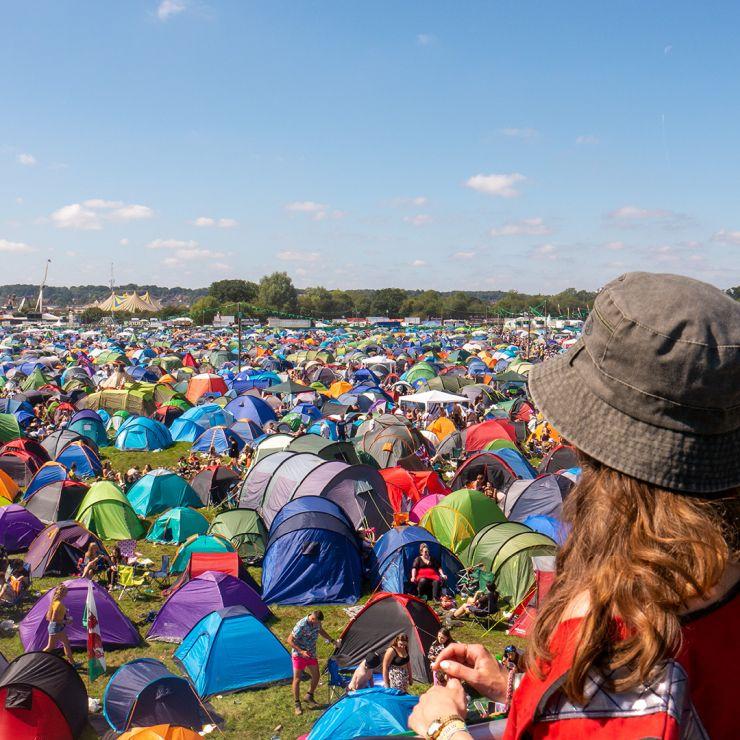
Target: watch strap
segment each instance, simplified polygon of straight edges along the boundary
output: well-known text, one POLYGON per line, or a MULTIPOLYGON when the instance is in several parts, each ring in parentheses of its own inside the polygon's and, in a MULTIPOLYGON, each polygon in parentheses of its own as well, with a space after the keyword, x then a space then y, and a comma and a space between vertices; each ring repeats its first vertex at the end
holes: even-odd
POLYGON ((455 718, 444 724, 437 736, 436 740, 450 740, 458 733, 467 729, 464 721, 458 718, 455 718))

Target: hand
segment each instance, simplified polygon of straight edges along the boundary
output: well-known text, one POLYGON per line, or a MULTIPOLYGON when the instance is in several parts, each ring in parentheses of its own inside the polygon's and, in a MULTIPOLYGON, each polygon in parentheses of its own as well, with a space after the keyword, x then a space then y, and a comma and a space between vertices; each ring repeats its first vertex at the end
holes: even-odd
POLYGON ((503 701, 506 695, 508 678, 508 671, 480 644, 471 645, 463 643, 453 643, 441 652, 432 666, 432 670, 442 670, 448 677, 464 681, 481 694, 494 701, 503 701))
POLYGON ((426 737, 426 733, 429 726, 435 719, 457 715, 462 719, 466 717, 467 705, 464 689, 458 680, 450 678, 445 686, 434 686, 421 696, 408 720, 409 728, 422 737, 426 737))
POLYGON ((305 659, 310 659, 312 656, 309 652, 304 650, 305 651, 301 651, 302 657, 307 658, 305 659))

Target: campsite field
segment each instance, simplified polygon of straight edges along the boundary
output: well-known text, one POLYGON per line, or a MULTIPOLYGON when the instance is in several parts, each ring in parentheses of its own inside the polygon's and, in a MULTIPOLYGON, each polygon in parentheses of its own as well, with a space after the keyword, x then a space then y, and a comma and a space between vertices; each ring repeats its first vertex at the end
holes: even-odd
MULTIPOLYGON (((290 688, 287 684, 211 698, 211 706, 223 719, 223 738, 267 740, 273 737, 275 727, 282 725, 279 736, 285 740, 294 738, 308 731, 320 712, 305 709, 302 717, 294 717, 290 688)), ((84 668, 80 671, 90 695, 101 699, 107 680, 118 667, 133 658, 148 657, 159 659, 177 672, 172 657, 176 644, 143 641, 138 648, 106 652, 107 674, 90 685, 84 668)), ((134 463, 141 465, 147 462, 154 467, 174 464, 183 451, 177 446, 161 453, 139 455, 109 450, 104 451, 116 469, 125 469, 134 463)), ((145 622, 148 612, 159 610, 163 601, 156 585, 150 598, 131 598, 127 592, 119 602, 124 612, 138 626, 143 638, 149 626, 145 622)), ((519 641, 505 635, 501 628, 486 633, 483 628, 468 622, 452 631, 457 640, 482 643, 498 654, 505 644, 519 641)), ((284 643, 296 621, 311 609, 304 607, 278 607, 271 607, 275 617, 268 625, 284 643)), ((325 627, 331 635, 338 636, 349 618, 342 607, 322 607, 325 614, 325 627)), ((0 633, 0 651, 10 660, 24 651, 16 630, 0 633)), ((175 555, 175 546, 156 545, 143 540, 138 543, 138 552, 159 564, 163 554, 175 555)), ((21 610, 2 610, 0 618, 19 622, 30 607, 27 602, 21 610)), ((35 579, 33 589, 42 593, 64 579, 58 578, 35 579)), ((319 640, 319 656, 322 669, 332 649, 319 640)), ((317 692, 317 701, 328 702, 328 687, 322 677, 322 683, 317 692)), ((257 568, 249 568, 252 575, 259 581, 262 572, 257 568)), ((98 736, 91 730, 84 736, 86 740, 98 736)), ((411 689, 419 693, 427 687, 416 685, 411 689)), ((214 511, 203 510, 209 520, 214 516, 214 511)), ((76 652, 77 659, 84 662, 84 652, 76 652)), ((371 595, 368 591, 362 597, 363 602, 371 595)), ((112 547, 114 543, 106 541, 106 546, 112 547)), ((114 594, 117 601, 120 594, 117 590, 114 594)), ((212 737, 220 736, 217 730, 212 737)))

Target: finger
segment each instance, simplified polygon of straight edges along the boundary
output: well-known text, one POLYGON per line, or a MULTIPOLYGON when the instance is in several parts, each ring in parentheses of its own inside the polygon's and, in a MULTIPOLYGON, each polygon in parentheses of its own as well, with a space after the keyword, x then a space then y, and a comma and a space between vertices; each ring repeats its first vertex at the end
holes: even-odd
POLYGON ((479 672, 461 663, 449 660, 445 660, 440 663, 440 668, 449 678, 456 679, 473 684, 477 683, 480 677, 479 672))
POLYGON ((437 657, 433 666, 435 670, 439 668, 439 664, 444 660, 452 660, 458 662, 467 663, 467 651, 469 646, 464 643, 453 643, 443 649, 437 657))

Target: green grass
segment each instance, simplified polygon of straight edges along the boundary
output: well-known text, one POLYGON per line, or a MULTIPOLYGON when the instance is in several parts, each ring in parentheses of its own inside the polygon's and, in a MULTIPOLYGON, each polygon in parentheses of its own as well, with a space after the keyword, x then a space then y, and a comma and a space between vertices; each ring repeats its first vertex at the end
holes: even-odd
POLYGON ((171 447, 160 452, 138 451, 125 451, 119 450, 112 446, 100 448, 101 457, 109 461, 114 470, 124 473, 131 467, 135 465, 141 469, 148 464, 153 468, 167 467, 175 468, 180 457, 189 455, 192 445, 188 442, 178 442, 171 447))
MULTIPOLYGON (((211 702, 216 712, 225 719, 223 738, 264 740, 272 736, 272 730, 279 724, 283 726, 282 737, 291 739, 308 731, 321 712, 305 710, 302 717, 294 717, 290 685, 280 685, 211 698, 211 702)), ((90 684, 85 673, 81 675, 90 695, 101 699, 107 680, 118 667, 133 658, 150 657, 161 660, 176 673, 180 674, 171 657, 177 646, 169 643, 143 641, 138 648, 106 651, 107 675, 90 684)), ((457 640, 469 642, 481 642, 494 652, 500 652, 504 645, 520 641, 505 635, 503 631, 498 629, 485 634, 482 628, 471 622, 452 631, 457 640)), ((271 608, 276 618, 268 624, 279 639, 285 642, 295 622, 311 610, 305 607, 287 607, 275 606, 271 608)), ((158 596, 150 600, 132 599, 127 593, 119 603, 126 615, 135 623, 141 623, 150 610, 158 610, 164 600, 158 596)), ((349 619, 341 607, 327 606, 322 608, 325 615, 324 627, 333 636, 339 636, 349 619)), ((159 564, 162 554, 169 553, 172 557, 177 549, 173 546, 157 545, 141 540, 137 550, 159 564)), ((24 652, 16 631, 12 635, 0 636, 0 651, 10 660, 24 652)), ((57 578, 35 579, 33 588, 43 593, 65 579, 57 578)), ((320 640, 318 649, 322 670, 332 649, 320 640)), ((322 675, 322 683, 317 691, 317 701, 327 703, 328 689, 322 675)), ((5 612, 1 617, 20 621, 28 609, 27 605, 23 611, 5 612)), ((251 568, 252 575, 259 580, 261 576, 261 569, 251 568)), ((413 685, 412 692, 421 693, 427 686, 413 685)), ((91 729, 85 736, 85 740, 96 737, 91 729)), ((139 628, 143 636, 148 629, 148 624, 139 628)), ((78 660, 85 661, 84 653, 78 652, 78 660)), ((211 519, 214 512, 205 510, 206 516, 211 519)), ((369 593, 362 597, 363 602, 369 598, 369 593)), ((114 596, 117 601, 120 592, 115 591, 114 596)), ((151 453, 147 459, 154 465, 151 453)), ((115 543, 105 543, 111 547, 115 543)), ((119 453, 125 455, 136 453, 119 453)))

